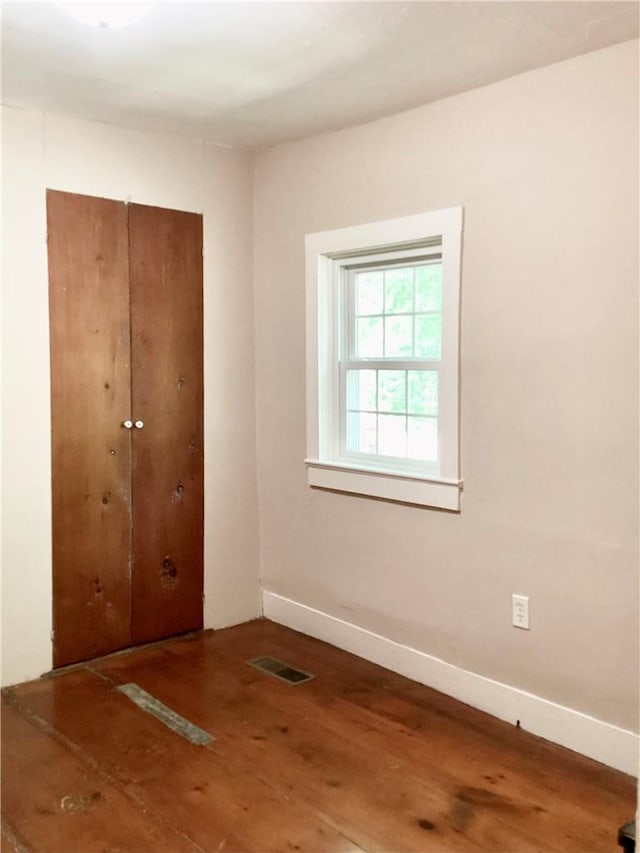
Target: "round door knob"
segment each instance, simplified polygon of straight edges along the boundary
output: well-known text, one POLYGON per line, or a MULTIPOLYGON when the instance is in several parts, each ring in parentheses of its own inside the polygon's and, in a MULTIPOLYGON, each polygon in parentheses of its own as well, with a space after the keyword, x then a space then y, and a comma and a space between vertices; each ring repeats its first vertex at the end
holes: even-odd
POLYGON ((122 426, 126 429, 131 429, 133 426, 133 422, 130 420, 125 420, 122 424, 122 426))
POLYGON ((136 429, 142 429, 144 426, 144 422, 141 420, 136 420, 134 425, 136 429))

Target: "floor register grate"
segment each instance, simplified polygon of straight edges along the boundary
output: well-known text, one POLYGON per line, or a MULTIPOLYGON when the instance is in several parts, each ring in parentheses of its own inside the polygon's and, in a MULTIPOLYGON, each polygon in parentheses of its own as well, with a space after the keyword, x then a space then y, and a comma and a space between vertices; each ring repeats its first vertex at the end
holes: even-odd
POLYGON ((295 668, 275 658, 268 656, 264 656, 248 661, 249 665, 263 672, 292 685, 297 685, 307 682, 315 677, 314 675, 295 668))

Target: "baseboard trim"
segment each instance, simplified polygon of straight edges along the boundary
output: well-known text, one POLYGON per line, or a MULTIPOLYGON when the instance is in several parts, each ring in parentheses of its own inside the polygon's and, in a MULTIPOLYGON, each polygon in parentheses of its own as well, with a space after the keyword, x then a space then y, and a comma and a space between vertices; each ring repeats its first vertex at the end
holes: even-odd
POLYGON ((463 669, 442 660, 270 591, 263 590, 263 610, 266 618, 326 642, 433 688, 503 720, 515 723, 518 719, 523 728, 534 734, 634 776, 638 775, 639 736, 635 733, 618 727, 522 690, 463 669))

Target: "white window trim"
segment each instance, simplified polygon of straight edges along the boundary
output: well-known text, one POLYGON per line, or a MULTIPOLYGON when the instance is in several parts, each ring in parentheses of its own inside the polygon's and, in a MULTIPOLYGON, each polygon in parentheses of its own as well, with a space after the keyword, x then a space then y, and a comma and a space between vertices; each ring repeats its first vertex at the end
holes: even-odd
POLYGON ((306 258, 307 458, 308 482, 311 486, 456 511, 460 510, 461 489, 459 447, 459 374, 460 276, 463 208, 455 207, 438 211, 306 235, 306 258), (440 476, 393 470, 386 466, 372 467, 338 459, 336 449, 331 446, 332 437, 338 435, 338 408, 335 389, 339 387, 339 367, 335 356, 336 344, 340 262, 350 257, 380 253, 386 258, 405 257, 427 252, 436 237, 442 240, 436 251, 443 257, 443 346, 439 385, 439 411, 447 431, 447 441, 442 444, 440 476))

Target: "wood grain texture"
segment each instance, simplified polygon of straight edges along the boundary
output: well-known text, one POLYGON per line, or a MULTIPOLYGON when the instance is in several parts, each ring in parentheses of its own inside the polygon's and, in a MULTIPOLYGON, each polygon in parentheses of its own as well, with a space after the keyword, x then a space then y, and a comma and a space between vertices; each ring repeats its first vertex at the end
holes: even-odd
POLYGON ((214 746, 195 746, 167 729, 158 721, 131 705, 127 698, 113 690, 113 684, 90 672, 74 672, 61 679, 35 683, 17 692, 21 702, 77 746, 81 754, 90 756, 122 785, 149 813, 162 815, 183 835, 204 850, 269 851, 316 850, 356 853, 358 847, 338 832, 325 820, 291 800, 255 773, 245 761, 228 760, 219 754, 214 746))
POLYGON ((52 449, 54 666, 60 666, 122 648, 130 644, 130 433, 120 426, 130 410, 127 206, 120 202, 53 191, 47 191, 51 371, 52 449))
POLYGON ((52 383, 54 666, 61 666, 136 644, 202 627, 203 555, 203 443, 202 216, 66 193, 47 192, 50 296, 52 383), (125 430, 121 423, 128 418, 146 423, 142 430, 125 430))
MULTIPOLYGON (((128 792, 150 815, 158 815, 180 835, 203 850, 272 851, 449 851, 480 850, 502 853, 533 851, 614 851, 617 830, 635 811, 634 779, 556 746, 386 670, 280 626, 261 620, 222 631, 208 632, 107 658, 77 671, 10 689, 12 699, 27 717, 34 714, 51 727, 51 738, 63 738, 76 752, 128 792), (194 746, 133 705, 113 688, 132 681, 217 738, 209 746, 194 746), (316 679, 294 688, 254 669, 246 661, 261 655, 272 655, 316 674, 316 679)), ((38 850, 19 811, 32 795, 24 776, 14 780, 7 783, 20 789, 10 794, 6 818, 25 843, 38 850)))
POLYGON ((203 627, 203 445, 202 216, 140 205, 129 205, 129 217, 132 348, 132 415, 144 422, 144 429, 134 431, 133 496, 132 638, 136 644, 203 627))
POLYGON ((142 810, 136 801, 128 797, 120 787, 109 782, 105 775, 42 727, 32 724, 3 697, 2 712, 3 759, 2 766, 2 811, 13 831, 9 837, 22 839, 18 849, 56 853, 98 853, 102 851, 116 851, 194 853, 199 849, 160 821, 142 810))

